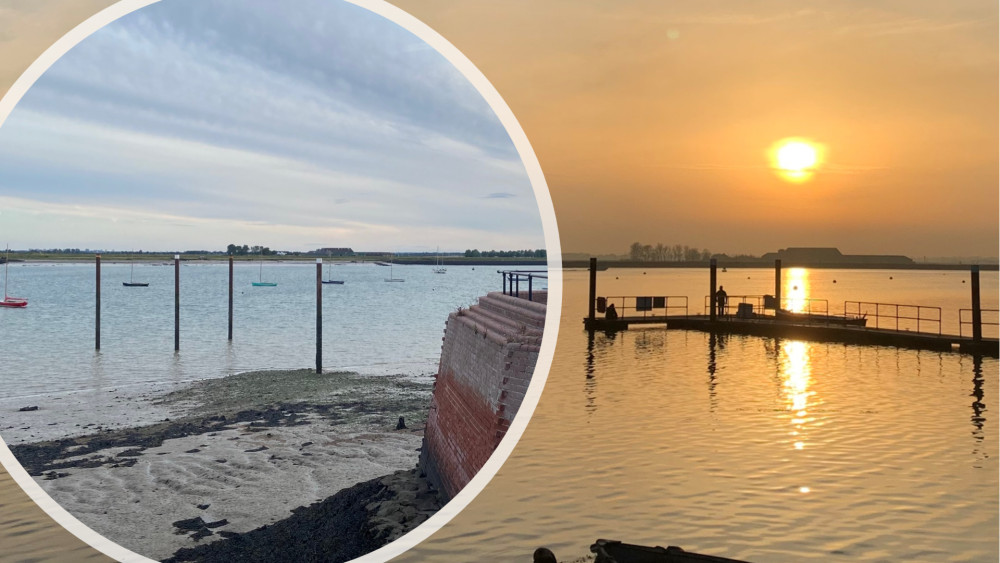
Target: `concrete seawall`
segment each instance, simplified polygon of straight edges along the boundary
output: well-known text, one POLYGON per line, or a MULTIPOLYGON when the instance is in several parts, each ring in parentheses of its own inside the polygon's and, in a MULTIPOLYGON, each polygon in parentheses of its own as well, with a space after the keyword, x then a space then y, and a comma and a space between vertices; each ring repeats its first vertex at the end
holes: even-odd
POLYGON ((495 292, 480 298, 478 304, 452 313, 447 320, 440 361, 419 466, 430 482, 450 499, 465 486, 484 464, 502 439, 521 404, 537 360, 546 311, 545 292, 535 292, 532 301, 495 292))

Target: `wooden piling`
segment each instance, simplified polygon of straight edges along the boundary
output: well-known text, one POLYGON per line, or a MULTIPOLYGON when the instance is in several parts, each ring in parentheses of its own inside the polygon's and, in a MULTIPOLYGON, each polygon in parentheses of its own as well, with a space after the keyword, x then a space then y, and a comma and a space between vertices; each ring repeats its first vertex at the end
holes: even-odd
POLYGON ((716 286, 717 282, 717 259, 711 257, 710 262, 710 281, 709 304, 709 320, 712 322, 716 321, 717 313, 717 305, 715 296, 717 288, 716 286))
POLYGON ((96 317, 95 322, 95 349, 100 351, 101 345, 100 339, 101 333, 100 325, 101 323, 101 258, 100 254, 96 254, 96 281, 95 304, 95 313, 96 317))
POLYGON ((174 347, 175 351, 179 351, 180 335, 179 325, 180 309, 180 255, 176 253, 174 257, 175 263, 175 305, 174 309, 175 315, 174 340, 174 347))
POLYGON ((589 266, 589 293, 588 318, 592 324, 595 319, 596 293, 597 271, 597 259, 591 256, 589 266))
POLYGON ((317 258, 316 261, 316 374, 322 374, 322 258, 317 258))
POLYGON ((972 327, 973 338, 974 342, 978 343, 982 341, 982 314, 980 296, 980 278, 979 273, 980 269, 978 265, 972 265, 971 269, 972 327))
POLYGON ((775 302, 776 310, 782 308, 782 265, 780 259, 775 259, 775 302))
POLYGON ((234 278, 234 259, 232 253, 229 256, 229 274, 228 297, 228 340, 232 342, 233 336, 233 300, 234 278))

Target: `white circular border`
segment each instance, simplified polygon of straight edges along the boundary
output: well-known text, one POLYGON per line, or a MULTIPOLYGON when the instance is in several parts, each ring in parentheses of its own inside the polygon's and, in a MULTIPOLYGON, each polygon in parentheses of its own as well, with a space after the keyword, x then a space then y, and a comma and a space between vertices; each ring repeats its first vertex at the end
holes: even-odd
MULTIPOLYGON (((497 91, 476 66, 445 38, 416 18, 383 0, 342 0, 364 8, 399 25, 433 47, 463 74, 489 105, 509 135, 525 167, 541 216, 548 263, 548 287, 547 310, 541 347, 534 372, 518 413, 497 448, 473 479, 449 502, 425 522, 395 541, 355 560, 364 563, 381 563, 401 554, 432 535, 466 507, 486 486, 510 455, 523 433, 540 397, 553 359, 561 312, 562 292, 562 273, 561 250, 553 205, 539 162, 526 136, 512 112, 497 91)), ((77 44, 104 26, 127 14, 160 0, 121 0, 84 21, 60 38, 29 66, 0 100, 0 127, 4 123, 17 103, 42 74, 57 60, 77 44)), ((152 561, 109 540, 88 527, 55 502, 27 473, 0 437, 0 463, 35 503, 59 524, 92 547, 119 561, 148 562, 152 561)))

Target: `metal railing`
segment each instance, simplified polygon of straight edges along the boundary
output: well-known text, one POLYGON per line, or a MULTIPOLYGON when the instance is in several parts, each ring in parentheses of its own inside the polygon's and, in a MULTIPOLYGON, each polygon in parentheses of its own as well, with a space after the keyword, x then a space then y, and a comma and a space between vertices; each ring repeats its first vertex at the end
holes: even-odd
POLYGON ((874 320, 874 328, 892 328, 897 331, 904 330, 910 330, 909 326, 915 326, 915 332, 923 332, 941 334, 941 307, 873 302, 845 301, 844 306, 845 315, 849 314, 874 320), (936 332, 932 330, 923 330, 930 325, 936 325, 936 332), (901 329, 900 321, 904 321, 901 329))
MULTIPOLYGON (((757 315, 763 315, 766 309, 774 307, 766 307, 765 303, 769 301, 770 295, 727 295, 726 303, 724 310, 724 315, 731 315, 733 310, 738 310, 741 303, 749 303, 753 305, 752 312, 757 315)), ((781 298, 782 308, 786 309, 792 304, 796 305, 795 309, 800 309, 799 304, 805 305, 803 310, 793 311, 808 315, 829 315, 829 309, 828 300, 812 298, 807 299, 799 298, 781 298)), ((712 307, 718 307, 713 296, 704 296, 704 314, 709 314, 712 307)))
POLYGON ((543 279, 546 280, 546 287, 538 288, 543 290, 547 289, 547 270, 498 270, 497 273, 501 274, 503 279, 503 294, 520 298, 522 280, 527 286, 527 299, 532 302, 535 280, 543 279))
POLYGON ((595 306, 596 313, 605 314, 608 306, 614 304, 615 310, 619 317, 630 316, 626 313, 630 311, 637 317, 641 311, 641 317, 654 316, 667 316, 673 314, 677 316, 688 316, 688 296, 610 296, 608 297, 598 297, 595 306))
MULTIPOLYGON (((981 309, 981 326, 993 326, 1000 327, 1000 310, 996 309, 981 309), (982 317, 988 317, 999 320, 987 320, 982 317)), ((971 318, 972 313, 972 309, 959 309, 959 336, 964 338, 964 326, 974 324, 971 318), (965 320, 967 313, 969 317, 969 320, 965 320)))

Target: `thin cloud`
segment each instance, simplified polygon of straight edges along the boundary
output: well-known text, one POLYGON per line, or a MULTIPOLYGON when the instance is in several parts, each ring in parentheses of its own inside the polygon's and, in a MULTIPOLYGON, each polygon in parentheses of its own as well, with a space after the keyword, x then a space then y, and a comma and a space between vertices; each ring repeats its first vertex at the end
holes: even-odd
POLYGON ((307 241, 321 240, 317 233, 355 237, 393 235, 424 246, 452 231, 493 241, 530 234, 533 248, 542 246, 541 221, 524 168, 502 125, 479 94, 441 55, 398 26, 349 3, 324 0, 303 0, 300 9, 287 10, 263 0, 234 3, 218 0, 155 3, 107 26, 67 53, 33 86, 0 130, 0 196, 64 207, 46 209, 44 214, 58 215, 63 234, 87 228, 110 235, 92 216, 108 211, 148 223, 150 231, 178 223, 193 225, 188 244, 206 246, 193 237, 224 224, 237 230, 258 229, 264 224, 296 250, 291 233, 309 233, 307 241), (501 186, 503 197, 520 197, 524 204, 482 211, 477 185, 501 186))

